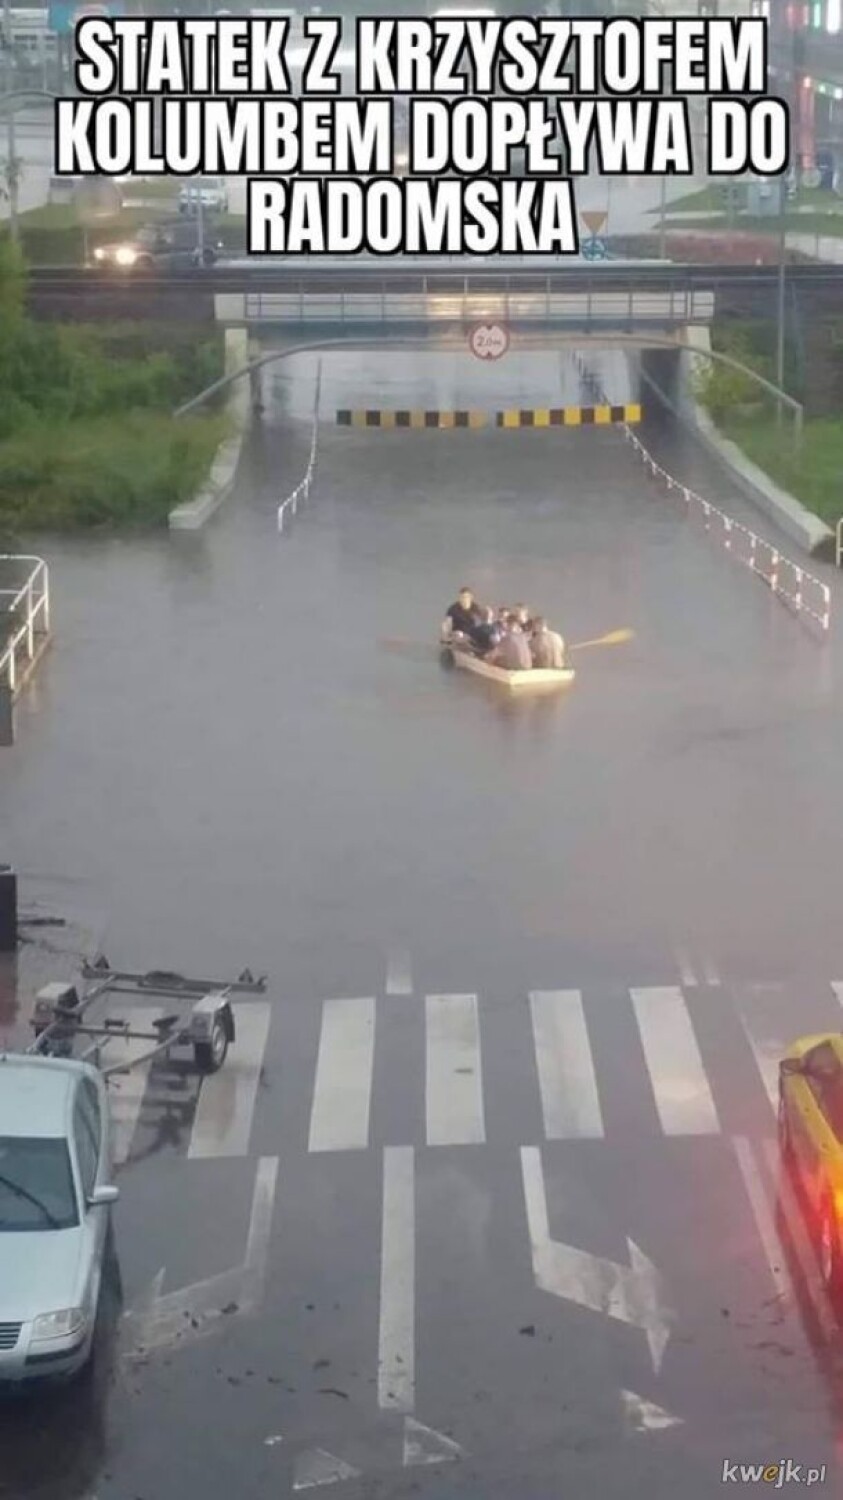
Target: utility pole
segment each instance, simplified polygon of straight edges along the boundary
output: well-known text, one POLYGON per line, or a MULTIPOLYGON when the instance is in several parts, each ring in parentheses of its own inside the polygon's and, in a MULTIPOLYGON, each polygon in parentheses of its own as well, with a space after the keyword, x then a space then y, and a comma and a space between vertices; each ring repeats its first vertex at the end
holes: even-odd
MULTIPOLYGON (((784 389, 786 306, 787 205, 787 177, 783 174, 779 181, 779 233, 778 256, 777 309, 777 337, 776 382, 780 390, 784 389)), ((783 414, 781 400, 777 405, 777 421, 780 426, 783 414)))
MULTIPOLYGON (((16 240, 18 236, 18 171, 14 106, 10 99, 7 106, 6 161, 6 184, 9 201, 10 227, 12 239, 16 240)), ((10 96, 13 91, 12 25, 11 0, 3 0, 3 26, 5 69, 5 93, 10 96)))

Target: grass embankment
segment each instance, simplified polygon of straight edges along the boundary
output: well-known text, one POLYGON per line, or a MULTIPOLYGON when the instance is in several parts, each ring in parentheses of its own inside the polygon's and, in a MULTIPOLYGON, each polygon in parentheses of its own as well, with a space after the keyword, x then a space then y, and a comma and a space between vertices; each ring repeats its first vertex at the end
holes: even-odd
MULTIPOLYGON (((792 414, 786 412, 779 427, 773 403, 748 376, 730 367, 712 363, 698 377, 697 395, 723 435, 733 440, 773 481, 833 527, 843 512, 843 417, 806 417, 801 442, 797 444, 792 414)), ((774 358, 769 344, 775 333, 768 325, 735 324, 714 328, 713 346, 773 381, 775 377, 774 358)), ((786 389, 799 396, 795 371, 786 369, 786 389)))
MULTIPOLYGON (((161 201, 156 207, 128 207, 115 214, 87 221, 73 204, 52 203, 22 213, 19 217, 20 244, 27 261, 32 266, 82 266, 89 260, 97 246, 120 240, 146 224, 169 216, 166 202, 161 201)), ((209 215, 205 231, 206 237, 219 239, 230 253, 241 253, 245 245, 245 217, 233 215, 223 215, 212 220, 209 215)))
POLYGON ((224 434, 224 420, 218 413, 175 422, 170 413, 180 402, 212 382, 223 370, 223 345, 219 333, 197 343, 195 328, 122 325, 70 328, 33 323, 23 313, 25 279, 19 258, 7 240, 0 239, 0 543, 11 547, 23 533, 99 526, 148 527, 163 524, 170 509, 191 495, 206 476, 216 448, 224 434))
MULTIPOLYGON (((777 202, 771 214, 749 214, 744 207, 728 207, 722 185, 711 184, 671 201, 667 206, 666 228, 674 230, 723 230, 777 236, 781 233, 777 202)), ((843 237, 843 198, 824 189, 800 189, 793 199, 788 199, 785 221, 786 233, 815 237, 843 237)), ((741 188, 740 183, 732 185, 741 188)))
POLYGON ((786 416, 780 429, 773 414, 760 412, 754 415, 719 417, 717 421, 720 430, 739 445, 743 452, 779 485, 833 528, 843 513, 843 423, 831 418, 806 420, 801 444, 797 447, 794 440, 792 417, 786 416))
MULTIPOLYGON (((778 216, 751 216, 742 213, 729 221, 725 215, 714 217, 696 216, 678 219, 666 218, 667 230, 687 231, 696 230, 719 231, 727 230, 731 233, 761 234, 771 237, 778 237, 780 228, 778 216)), ((785 221, 786 234, 797 234, 818 238, 843 238, 843 212, 788 214, 785 221)))
MULTIPOLYGON (((723 185, 710 182, 707 186, 671 200, 668 205, 668 211, 678 211, 684 213, 708 213, 724 215, 728 212, 723 185)), ((827 190, 801 188, 788 203, 790 211, 800 209, 815 212, 832 211, 843 215, 843 198, 827 190)), ((728 185, 732 188, 741 188, 733 179, 728 185)))

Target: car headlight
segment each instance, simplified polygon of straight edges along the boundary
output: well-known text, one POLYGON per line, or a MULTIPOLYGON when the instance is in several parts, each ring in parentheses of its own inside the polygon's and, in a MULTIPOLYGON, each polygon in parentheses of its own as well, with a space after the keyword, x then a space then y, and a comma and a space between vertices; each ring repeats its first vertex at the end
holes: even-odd
POLYGON ((32 1340, 48 1340, 72 1336, 84 1328, 87 1322, 85 1309, 78 1307, 55 1311, 39 1316, 33 1322, 32 1340))
POLYGON ((99 262, 106 260, 106 251, 101 247, 96 247, 94 251, 94 259, 99 262))
POLYGON ((134 265, 137 259, 136 252, 129 247, 119 247, 115 254, 115 260, 119 265, 128 267, 134 265))

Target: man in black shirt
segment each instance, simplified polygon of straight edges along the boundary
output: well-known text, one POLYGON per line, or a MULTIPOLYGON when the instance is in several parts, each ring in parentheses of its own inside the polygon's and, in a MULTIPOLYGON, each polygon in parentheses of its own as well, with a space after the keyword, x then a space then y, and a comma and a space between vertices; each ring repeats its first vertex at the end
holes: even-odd
POLYGON ((460 591, 456 602, 451 605, 446 614, 443 624, 443 635, 459 634, 471 637, 481 619, 481 613, 471 589, 463 587, 460 591))

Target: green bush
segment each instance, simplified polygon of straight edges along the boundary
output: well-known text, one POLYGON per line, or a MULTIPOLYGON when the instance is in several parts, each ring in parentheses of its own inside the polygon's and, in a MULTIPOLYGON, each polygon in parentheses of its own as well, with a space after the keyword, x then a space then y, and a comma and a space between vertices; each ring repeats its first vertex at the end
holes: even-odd
POLYGON ((46 417, 29 421, 19 432, 0 443, 0 533, 6 540, 33 529, 55 530, 112 526, 147 527, 163 524, 171 508, 191 496, 206 478, 217 447, 225 434, 225 423, 220 417, 196 417, 177 422, 160 414, 133 412, 117 423, 103 418, 60 423, 46 417))
MULTIPOLYGON (((748 417, 765 412, 769 403, 762 389, 751 375, 717 360, 711 360, 695 375, 695 394, 716 422, 739 411, 748 417)), ((772 360, 766 347, 764 334, 753 324, 736 324, 726 328, 715 329, 714 349, 754 371, 770 380, 772 360)))
POLYGON ((25 273, 20 250, 0 235, 0 531, 7 546, 22 532, 111 525, 134 526, 161 524, 171 509, 198 489, 206 476, 226 426, 221 418, 205 415, 177 423, 169 413, 220 375, 224 365, 224 345, 219 331, 197 343, 195 329, 130 325, 65 327, 33 322, 25 316, 25 273))

